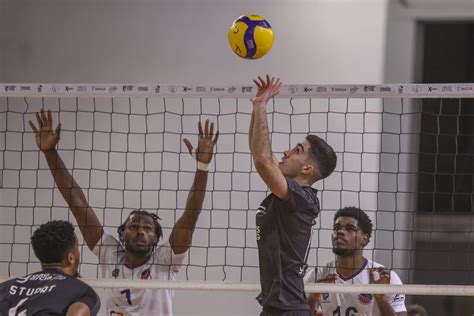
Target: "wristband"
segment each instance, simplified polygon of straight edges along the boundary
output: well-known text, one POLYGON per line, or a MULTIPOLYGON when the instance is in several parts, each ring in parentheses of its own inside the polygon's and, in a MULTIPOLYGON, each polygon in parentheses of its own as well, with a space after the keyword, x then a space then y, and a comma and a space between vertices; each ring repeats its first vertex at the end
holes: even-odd
POLYGON ((197 161, 197 169, 201 171, 207 171, 205 172, 209 171, 210 165, 209 163, 204 163, 197 161))
POLYGON ((198 161, 196 155, 196 151, 193 151, 191 155, 196 159, 197 163, 197 169, 201 171, 209 171, 210 165, 209 163, 205 163, 198 161))

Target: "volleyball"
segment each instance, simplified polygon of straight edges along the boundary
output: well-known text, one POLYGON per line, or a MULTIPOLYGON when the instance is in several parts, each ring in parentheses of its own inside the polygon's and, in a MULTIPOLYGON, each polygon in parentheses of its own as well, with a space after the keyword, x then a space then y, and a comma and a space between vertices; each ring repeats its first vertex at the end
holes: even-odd
POLYGON ((269 23, 261 16, 248 14, 241 16, 234 21, 228 32, 228 39, 231 49, 240 57, 248 59, 257 59, 263 56, 272 48, 273 42, 273 32, 269 23))

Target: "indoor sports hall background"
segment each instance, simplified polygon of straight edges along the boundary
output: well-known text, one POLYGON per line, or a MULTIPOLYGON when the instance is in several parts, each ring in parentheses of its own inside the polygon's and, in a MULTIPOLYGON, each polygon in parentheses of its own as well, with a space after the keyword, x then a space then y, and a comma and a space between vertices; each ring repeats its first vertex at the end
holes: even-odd
MULTIPOLYGON (((77 0, 0 0, 0 65, 0 83, 94 83, 246 86, 258 75, 267 73, 280 77, 285 84, 356 84, 460 82, 474 82, 474 4, 472 0, 178 0, 77 0), (227 45, 227 29, 235 18, 248 12, 262 15, 270 22, 275 34, 274 47, 263 59, 254 61, 237 58, 227 45)), ((56 111, 60 109, 64 133, 60 145, 68 167, 77 159, 76 174, 82 187, 97 186, 90 196, 107 225, 113 230, 122 217, 106 215, 142 203, 147 207, 154 207, 155 194, 175 194, 174 201, 165 207, 172 211, 159 213, 170 226, 187 193, 192 162, 180 143, 182 134, 192 136, 202 105, 197 100, 167 99, 167 110, 174 115, 161 115, 162 100, 123 99, 115 101, 113 111, 108 110, 111 100, 104 98, 64 99, 52 98, 25 103, 23 98, 11 99, 0 97, 1 166, 0 240, 1 254, 11 254, 0 263, 0 273, 4 278, 10 272, 25 273, 29 265, 28 249, 15 246, 27 243, 32 228, 53 216, 67 217, 67 209, 58 194, 54 193, 51 176, 35 150, 32 136, 21 122, 45 104, 56 111), (85 171, 93 164, 92 153, 101 142, 89 141, 92 131, 109 133, 108 116, 112 111, 129 122, 120 125, 118 136, 109 145, 118 165, 106 166, 93 175, 85 171), (143 166, 140 158, 124 163, 122 156, 141 151, 148 141, 161 144, 170 155, 148 155, 143 166), (127 201, 101 209, 101 192, 106 189, 127 201), (168 169, 175 183, 155 183, 152 177, 164 167, 168 169), (158 135, 165 132, 166 138, 149 140, 144 136, 149 129, 158 135), (139 179, 123 180, 127 171, 142 171, 139 179), (162 193, 147 192, 147 184, 164 189, 162 193), (126 140, 127 148, 120 148, 121 135, 131 135, 126 140), (150 195, 145 199, 137 191, 150 195), (103 119, 96 112, 106 113, 103 119)), ((397 269, 405 282, 427 284, 473 284, 471 237, 472 186, 461 192, 468 201, 461 205, 455 203, 455 189, 447 189, 421 212, 414 212, 431 197, 413 194, 424 185, 456 181, 453 170, 448 178, 439 177, 432 171, 421 172, 417 165, 429 165, 429 160, 400 155, 400 139, 410 137, 407 144, 416 144, 416 128, 402 131, 396 126, 414 115, 407 107, 418 102, 374 100, 317 100, 299 99, 294 103, 278 100, 272 108, 282 112, 272 120, 276 131, 275 151, 282 152, 306 133, 295 114, 311 110, 327 119, 324 126, 308 126, 309 130, 331 136, 340 162, 335 173, 321 185, 323 209, 317 226, 310 263, 314 265, 333 258, 328 248, 332 214, 338 207, 351 203, 368 210, 376 225, 376 244, 372 243, 366 255, 397 269), (377 133, 381 152, 351 156, 350 140, 340 136, 351 136, 351 125, 361 113, 369 113, 353 135, 360 135, 360 131, 377 133), (438 266, 424 266, 425 274, 417 266, 426 256, 437 259, 438 266), (385 110, 394 110, 393 117, 380 115, 385 110), (375 169, 362 169, 363 161, 375 169)), ((251 173, 245 139, 250 107, 246 98, 218 100, 210 98, 204 106, 204 113, 213 119, 219 118, 223 135, 219 141, 211 185, 213 193, 201 217, 195 239, 196 248, 190 251, 198 258, 212 259, 199 265, 215 264, 217 268, 203 269, 194 264, 181 272, 180 279, 224 279, 219 247, 236 246, 239 251, 225 255, 228 262, 238 262, 244 251, 250 251, 249 271, 227 269, 225 277, 233 281, 234 272, 243 281, 257 281, 252 210, 266 193, 255 173, 251 173), (231 189, 243 190, 250 211, 237 212, 245 206, 227 204, 231 189), (212 205, 220 211, 212 213, 212 205)), ((256 293, 177 291, 174 300, 175 315, 255 315, 260 309, 254 298, 256 293)), ((432 308, 430 315, 458 315, 455 311, 474 311, 468 298, 429 298, 411 296, 408 302, 420 302, 432 308)), ((472 122, 473 108, 453 113, 448 109, 461 108, 460 103, 445 103, 444 111, 440 100, 436 100, 435 123, 445 114, 454 116, 460 133, 462 122, 472 122)), ((463 154, 457 148, 450 159, 467 165, 460 181, 472 179, 472 151, 463 154)), ((83 275, 95 275, 94 256, 83 246, 83 275)), ((471 128, 467 135, 465 147, 474 148, 471 128)), ((354 147, 362 142, 351 140, 354 147)))

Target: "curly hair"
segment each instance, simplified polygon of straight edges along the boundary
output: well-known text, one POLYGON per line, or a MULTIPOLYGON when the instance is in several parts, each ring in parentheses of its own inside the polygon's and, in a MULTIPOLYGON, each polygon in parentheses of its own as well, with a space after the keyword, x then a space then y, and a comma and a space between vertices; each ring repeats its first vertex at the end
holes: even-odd
POLYGON ((158 241, 162 238, 163 234, 162 228, 158 221, 158 220, 162 220, 156 214, 148 212, 149 211, 144 210, 136 209, 138 210, 133 210, 128 216, 124 223, 123 223, 118 227, 117 232, 118 230, 119 239, 122 240, 122 235, 126 227, 126 226, 130 220, 131 216, 136 214, 139 215, 149 216, 153 221, 155 229, 155 234, 157 237, 157 242, 152 246, 156 247, 158 243, 158 241))
POLYGON ((66 257, 68 253, 76 244, 76 237, 73 226, 70 222, 61 220, 53 220, 41 225, 38 229, 36 229, 31 237, 31 243, 35 254, 41 263, 61 263, 66 257))
POLYGON ((336 222, 339 217, 351 217, 357 220, 358 222, 358 228, 360 228, 364 234, 368 234, 369 239, 369 241, 372 233, 373 225, 371 220, 365 212, 359 208, 355 207, 345 207, 339 210, 338 210, 334 216, 334 223, 336 222))

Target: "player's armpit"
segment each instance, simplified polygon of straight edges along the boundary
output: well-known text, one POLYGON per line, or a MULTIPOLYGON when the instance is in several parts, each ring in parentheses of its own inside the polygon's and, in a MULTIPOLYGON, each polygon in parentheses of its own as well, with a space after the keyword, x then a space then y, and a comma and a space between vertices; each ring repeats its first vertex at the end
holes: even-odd
POLYGON ((69 307, 67 311, 66 316, 91 316, 91 313, 89 308, 85 303, 79 302, 75 302, 77 303, 74 303, 69 307))
POLYGON ((288 185, 287 181, 285 177, 278 167, 278 165, 273 158, 266 159, 262 159, 259 157, 254 157, 254 164, 257 171, 262 179, 275 196, 283 200, 285 200, 288 196, 288 185))

